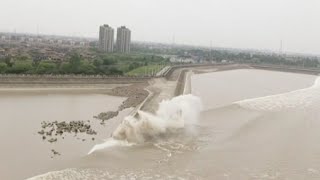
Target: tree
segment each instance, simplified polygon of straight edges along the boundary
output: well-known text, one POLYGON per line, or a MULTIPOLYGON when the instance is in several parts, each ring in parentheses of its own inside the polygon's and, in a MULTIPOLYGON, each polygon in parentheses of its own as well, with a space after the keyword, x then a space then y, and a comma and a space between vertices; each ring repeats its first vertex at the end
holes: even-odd
POLYGON ((7 70, 8 72, 13 73, 18 73, 16 74, 25 73, 32 73, 33 68, 32 63, 32 61, 16 61, 12 67, 7 70))
POLYGON ((110 76, 111 75, 123 75, 123 71, 120 70, 116 68, 113 67, 109 69, 110 76))
POLYGON ((43 62, 40 62, 36 70, 36 73, 41 74, 49 74, 56 73, 57 71, 57 65, 55 63, 51 62, 41 61, 43 62))
POLYGON ((79 73, 86 74, 95 74, 96 70, 96 67, 92 64, 91 64, 87 61, 81 61, 81 64, 79 68, 79 73))
POLYGON ((140 66, 141 66, 139 63, 135 62, 132 63, 131 62, 128 68, 128 71, 130 71, 139 67, 140 66))
POLYGON ((8 68, 6 63, 0 62, 0 73, 5 73, 7 71, 7 67, 8 68))
POLYGON ((11 57, 5 57, 4 62, 8 65, 6 66, 11 67, 13 64, 11 57))
POLYGON ((98 67, 102 65, 103 65, 104 62, 100 59, 95 59, 93 62, 94 66, 98 67))
POLYGON ((71 73, 71 64, 69 62, 65 62, 60 65, 60 70, 59 68, 60 73, 65 74, 71 73))
POLYGON ((116 60, 112 59, 110 59, 107 57, 106 56, 103 60, 103 65, 111 65, 116 63, 116 60))
POLYGON ((79 73, 79 69, 81 64, 81 58, 79 54, 73 54, 71 57, 69 63, 70 61, 70 68, 72 69, 70 69, 72 73, 79 73))

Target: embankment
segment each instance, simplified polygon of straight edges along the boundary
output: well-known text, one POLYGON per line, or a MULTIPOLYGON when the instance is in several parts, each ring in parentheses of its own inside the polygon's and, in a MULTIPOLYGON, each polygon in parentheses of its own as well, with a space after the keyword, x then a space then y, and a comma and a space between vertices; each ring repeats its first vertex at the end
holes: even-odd
POLYGON ((188 79, 187 75, 189 71, 193 71, 196 73, 207 73, 209 69, 213 70, 212 72, 231 70, 238 69, 257 69, 275 71, 287 72, 304 74, 319 75, 320 73, 320 69, 318 68, 309 68, 295 67, 280 65, 269 65, 247 64, 228 64, 221 63, 217 64, 199 64, 181 65, 173 66, 172 68, 168 70, 164 76, 167 80, 176 80, 177 82, 176 88, 175 91, 175 97, 184 93, 184 88, 186 87, 186 83, 190 83, 188 79))
POLYGON ((30 84, 35 85, 33 84, 46 85, 77 85, 100 84, 123 84, 142 83, 146 82, 151 79, 149 78, 151 77, 124 77, 118 76, 120 77, 100 76, 93 76, 71 75, 51 75, 53 76, 47 75, 0 75, 0 85, 7 85, 30 84))

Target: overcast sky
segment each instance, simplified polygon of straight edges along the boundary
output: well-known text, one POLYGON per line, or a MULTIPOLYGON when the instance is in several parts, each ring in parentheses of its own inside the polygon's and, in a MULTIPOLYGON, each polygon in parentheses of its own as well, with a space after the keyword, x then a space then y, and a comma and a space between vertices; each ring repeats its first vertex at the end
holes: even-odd
POLYGON ((320 54, 320 0, 0 0, 0 31, 37 33, 37 28, 40 34, 71 35, 89 37, 98 37, 98 26, 105 23, 115 28, 122 25, 129 27, 132 31, 132 40, 172 43, 174 38, 176 43, 184 44, 210 46, 210 41, 214 47, 222 47, 245 48, 279 50, 281 40, 283 40, 283 47, 285 51, 320 54))

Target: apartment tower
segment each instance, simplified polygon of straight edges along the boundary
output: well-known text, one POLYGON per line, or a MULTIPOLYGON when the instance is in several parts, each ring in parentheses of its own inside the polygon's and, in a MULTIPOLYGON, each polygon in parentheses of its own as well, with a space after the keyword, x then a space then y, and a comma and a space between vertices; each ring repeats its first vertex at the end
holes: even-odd
POLYGON ((131 35, 131 31, 127 28, 124 26, 122 26, 117 29, 117 34, 116 47, 116 51, 122 53, 129 53, 130 51, 131 35))
POLYGON ((103 24, 105 25, 100 26, 99 37, 99 47, 102 52, 113 52, 114 42, 114 29, 108 25, 107 24, 103 24))

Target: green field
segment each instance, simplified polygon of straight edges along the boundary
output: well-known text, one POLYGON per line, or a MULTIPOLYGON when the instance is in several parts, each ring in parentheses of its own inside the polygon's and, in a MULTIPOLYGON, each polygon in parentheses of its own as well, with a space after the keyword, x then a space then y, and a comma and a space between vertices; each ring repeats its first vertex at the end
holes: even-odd
POLYGON ((137 76, 152 75, 152 74, 154 75, 158 72, 163 68, 163 66, 157 65, 150 65, 146 66, 143 66, 135 69, 126 73, 126 75, 133 76, 137 76))

